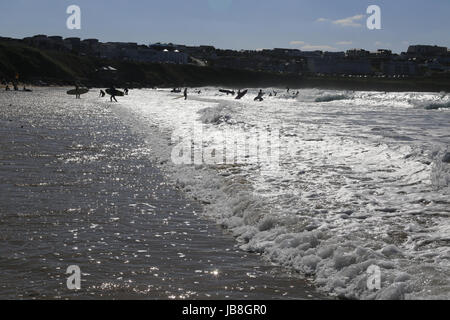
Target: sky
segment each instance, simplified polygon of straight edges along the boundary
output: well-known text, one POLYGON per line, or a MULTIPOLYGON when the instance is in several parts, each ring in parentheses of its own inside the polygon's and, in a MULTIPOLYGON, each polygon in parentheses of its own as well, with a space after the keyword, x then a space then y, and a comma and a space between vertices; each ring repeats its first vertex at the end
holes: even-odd
POLYGON ((450 0, 277 0, 120 0, 0 0, 0 36, 17 38, 21 38, 38 34, 57 35, 65 37, 96 38, 102 41, 136 42, 142 44, 147 44, 159 42, 192 45, 210 45, 224 49, 246 49, 251 50, 277 48, 293 48, 303 50, 343 51, 353 48, 362 48, 372 51, 381 48, 398 52, 406 51, 409 45, 420 44, 441 45, 450 47, 450 0), (81 10, 81 30, 69 30, 66 25, 66 21, 69 16, 66 12, 68 5, 78 5, 81 10), (366 21, 370 15, 366 12, 368 5, 378 5, 381 10, 381 30, 369 30, 366 25, 366 21))

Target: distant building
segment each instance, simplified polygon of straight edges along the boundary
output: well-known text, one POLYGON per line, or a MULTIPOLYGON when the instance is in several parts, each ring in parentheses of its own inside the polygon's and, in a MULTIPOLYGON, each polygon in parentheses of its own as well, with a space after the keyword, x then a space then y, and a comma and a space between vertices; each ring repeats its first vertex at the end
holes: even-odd
POLYGON ((80 49, 81 40, 80 38, 72 37, 70 38, 68 38, 64 39, 64 43, 65 47, 69 50, 77 51, 77 53, 80 49))
POLYGON ((309 58, 307 63, 309 71, 313 73, 328 74, 339 74, 362 75, 367 75, 373 73, 372 67, 368 59, 337 59, 325 57, 319 58, 309 58))
POLYGON ((50 41, 46 35, 34 35, 36 36, 24 38, 23 41, 28 45, 40 48, 47 48, 50 41))
POLYGON ((445 64, 445 61, 443 61, 439 59, 433 59, 433 60, 426 62, 424 65, 428 70, 440 72, 450 71, 450 66, 443 65, 445 64))
MULTIPOLYGON (((352 49, 345 52, 302 51, 297 49, 283 48, 256 50, 231 50, 217 49, 212 46, 189 46, 170 43, 156 43, 148 46, 135 43, 112 42, 102 43, 97 39, 63 38, 59 36, 36 35, 21 40, 31 46, 48 50, 72 51, 77 54, 116 60, 136 61, 140 62, 185 64, 192 63, 203 66, 209 65, 218 67, 284 73, 303 74, 306 70, 313 73, 323 74, 366 75, 375 74, 398 75, 415 75, 426 70, 430 72, 450 72, 450 50, 444 47, 425 45, 414 45, 409 47, 407 53, 393 54, 391 50, 385 49, 378 49, 375 53, 362 49, 352 49)), ((98 71, 112 73, 110 69, 98 71)))
POLYGON ((102 43, 100 46, 99 51, 99 55, 101 58, 114 59, 119 59, 121 56, 121 50, 119 47, 119 43, 107 42, 109 43, 102 43))
POLYGON ((374 54, 378 57, 388 57, 392 56, 392 51, 387 49, 378 49, 376 53, 374 54))
POLYGON ((366 50, 362 49, 351 49, 346 51, 346 56, 350 58, 359 58, 366 57, 370 56, 370 52, 366 50))
POLYGON ((297 49, 291 49, 277 48, 273 48, 275 49, 271 50, 273 54, 280 56, 297 57, 301 55, 301 51, 297 49))
POLYGON ((317 51, 300 51, 299 56, 302 57, 306 58, 321 57, 323 54, 323 52, 319 50, 315 50, 317 51))
POLYGON ((446 47, 435 46, 427 45, 411 45, 413 46, 409 46, 407 53, 410 55, 422 56, 427 57, 433 57, 437 56, 446 55, 448 51, 446 47))
POLYGON ((344 58, 345 56, 345 52, 324 52, 323 55, 323 57, 336 58, 334 59, 340 58, 344 58))
POLYGON ((398 60, 392 60, 390 61, 386 61, 381 63, 381 70, 383 74, 390 75, 408 75, 412 76, 418 74, 418 67, 416 63, 412 61, 398 60))
POLYGON ((166 63, 185 64, 188 62, 188 55, 184 53, 179 51, 178 49, 172 50, 164 49, 163 51, 159 51, 154 62, 166 63))

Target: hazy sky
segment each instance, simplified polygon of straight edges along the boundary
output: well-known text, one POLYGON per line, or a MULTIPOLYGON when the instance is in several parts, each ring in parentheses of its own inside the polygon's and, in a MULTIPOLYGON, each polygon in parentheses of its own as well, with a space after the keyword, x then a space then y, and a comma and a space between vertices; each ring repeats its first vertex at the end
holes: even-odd
POLYGON ((397 52, 405 51, 409 44, 432 44, 450 46, 450 0, 281 0, 275 1, 259 0, 70 0, 0 0, 0 35, 21 38, 37 34, 58 35, 66 37, 97 38, 103 41, 123 41, 147 44, 157 42, 169 42, 192 45, 213 45, 219 48, 244 49, 255 49, 281 47, 286 48, 298 48, 303 50, 320 49, 332 51, 360 48, 371 50, 379 48, 387 48, 397 52), (380 6, 382 11, 382 30, 368 30, 366 26, 367 15, 366 8, 372 4, 380 6), (82 15, 81 30, 70 30, 66 29, 67 7, 73 4, 80 6, 82 15))

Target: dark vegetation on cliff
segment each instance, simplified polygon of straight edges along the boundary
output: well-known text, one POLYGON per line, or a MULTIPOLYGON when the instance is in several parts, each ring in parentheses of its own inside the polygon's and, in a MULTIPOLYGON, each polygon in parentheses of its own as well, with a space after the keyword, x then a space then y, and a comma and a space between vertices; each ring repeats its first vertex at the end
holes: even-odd
POLYGON ((283 74, 242 70, 186 65, 146 63, 107 60, 89 56, 83 56, 72 53, 35 49, 17 41, 0 41, 0 80, 12 81, 18 73, 20 82, 38 85, 72 85, 76 82, 92 87, 106 87, 112 84, 121 87, 137 88, 141 87, 210 86, 225 86, 233 88, 254 87, 266 87, 270 86, 298 88, 320 88, 354 90, 408 91, 450 91, 450 76, 395 79, 389 78, 349 78, 322 76, 301 76, 293 74, 283 74))

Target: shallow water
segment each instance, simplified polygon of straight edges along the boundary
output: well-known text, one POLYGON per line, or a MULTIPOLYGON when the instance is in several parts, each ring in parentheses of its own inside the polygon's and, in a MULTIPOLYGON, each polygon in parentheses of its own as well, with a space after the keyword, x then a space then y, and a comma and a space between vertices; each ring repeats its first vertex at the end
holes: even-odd
POLYGON ((240 298, 259 299, 301 299, 324 298, 303 277, 291 269, 272 265, 256 253, 247 253, 237 247, 234 239, 214 222, 201 217, 203 208, 199 202, 186 197, 169 176, 155 165, 155 149, 139 135, 135 134, 126 119, 119 118, 118 106, 113 106, 92 92, 77 100, 65 94, 65 89, 37 89, 32 93, 0 93, 0 275, 0 299, 82 298, 127 299, 209 299, 240 298), (77 264, 81 270, 81 291, 71 291, 66 288, 66 267, 77 264))
POLYGON ((311 276, 319 290, 342 297, 368 299, 431 298, 446 299, 450 298, 450 204, 449 200, 450 164, 444 160, 449 151, 450 133, 450 96, 442 93, 419 93, 349 92, 311 89, 301 90, 296 97, 277 88, 278 96, 266 97, 263 102, 253 102, 258 90, 252 90, 240 101, 219 93, 217 88, 201 88, 202 94, 190 94, 187 102, 164 90, 135 90, 111 108, 152 150, 152 156, 168 176, 189 195, 206 203, 203 214, 227 227, 238 240, 242 249, 259 253, 275 263, 311 276), (279 151, 277 161, 261 155, 261 139, 253 139, 260 132, 276 134, 272 145, 279 151), (372 264, 381 270, 381 289, 373 291, 367 288, 367 271, 372 264), (235 153, 228 159, 227 149, 235 153))

